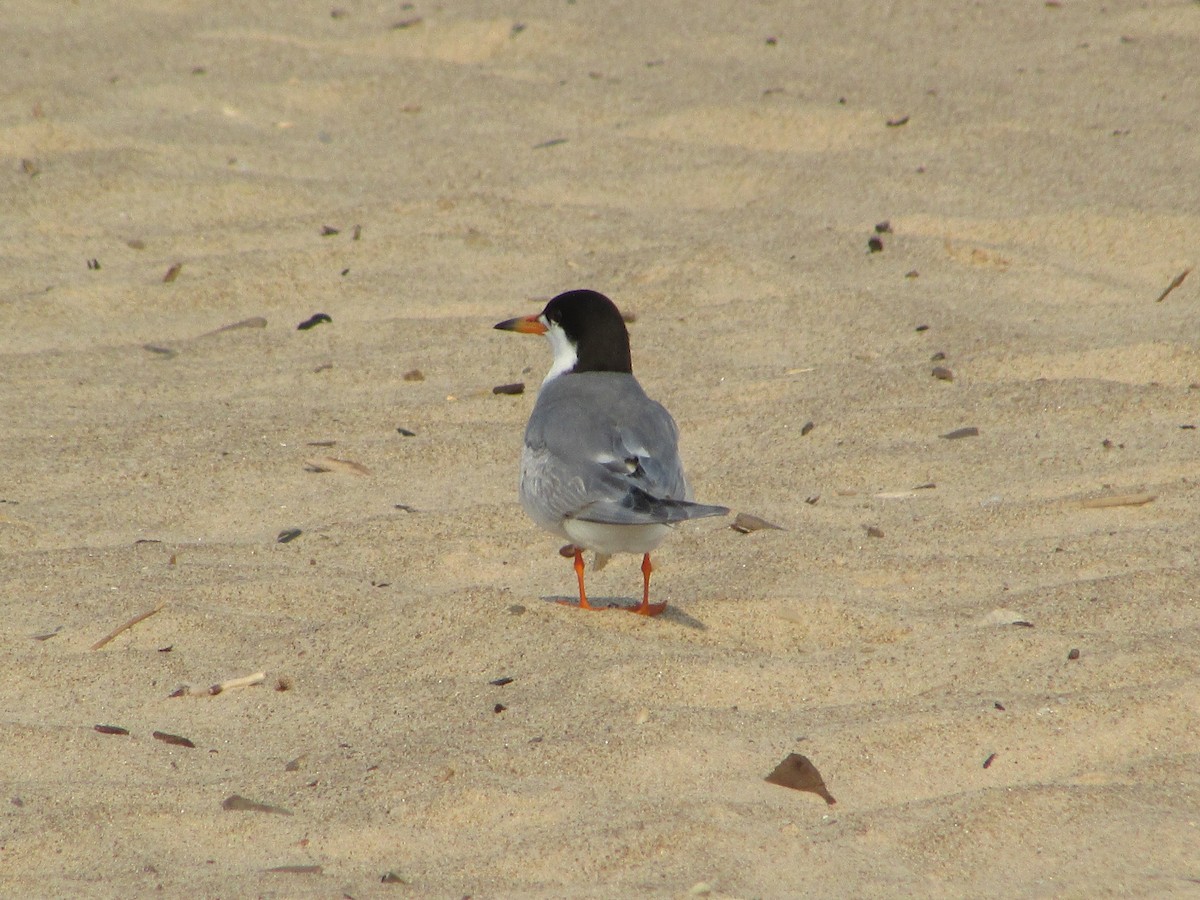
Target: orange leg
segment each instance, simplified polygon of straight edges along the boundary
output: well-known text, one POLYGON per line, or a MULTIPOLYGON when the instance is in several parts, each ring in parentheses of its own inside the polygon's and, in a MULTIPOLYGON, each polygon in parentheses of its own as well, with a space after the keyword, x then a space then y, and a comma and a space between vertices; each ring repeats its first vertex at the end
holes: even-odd
POLYGON ((579 608, 590 610, 595 609, 589 603, 586 596, 584 582, 584 567, 583 552, 581 548, 576 547, 574 554, 574 568, 577 576, 579 591, 579 608))
POLYGON ((665 611, 667 603, 653 604, 649 603, 649 593, 650 577, 653 570, 649 553, 645 553, 643 558, 643 562, 641 567, 644 579, 644 590, 642 603, 638 607, 630 609, 631 612, 647 616, 656 616, 665 611))

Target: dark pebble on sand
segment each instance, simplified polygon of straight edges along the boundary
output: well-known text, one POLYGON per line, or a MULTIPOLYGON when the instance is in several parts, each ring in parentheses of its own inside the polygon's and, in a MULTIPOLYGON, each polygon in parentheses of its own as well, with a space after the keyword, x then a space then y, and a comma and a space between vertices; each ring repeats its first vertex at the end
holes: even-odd
POLYGON ((319 324, 326 323, 331 323, 332 319, 329 315, 322 313, 317 313, 299 324, 297 327, 298 330, 308 330, 319 324))

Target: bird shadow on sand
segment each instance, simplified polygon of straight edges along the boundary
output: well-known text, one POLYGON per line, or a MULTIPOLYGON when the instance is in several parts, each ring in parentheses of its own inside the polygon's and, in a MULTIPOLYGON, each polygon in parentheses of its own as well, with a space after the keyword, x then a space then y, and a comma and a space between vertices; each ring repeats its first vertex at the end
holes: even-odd
MULTIPOLYGON (((544 596, 540 598, 545 602, 571 608, 578 614, 595 615, 608 613, 618 615, 623 612, 630 613, 637 608, 637 601, 626 598, 610 597, 593 597, 589 595, 589 601, 594 608, 592 611, 578 609, 578 601, 577 597, 559 596, 544 596)), ((707 630, 707 624, 689 615, 677 606, 668 603, 667 608, 658 616, 644 618, 669 622, 699 631, 707 630)))

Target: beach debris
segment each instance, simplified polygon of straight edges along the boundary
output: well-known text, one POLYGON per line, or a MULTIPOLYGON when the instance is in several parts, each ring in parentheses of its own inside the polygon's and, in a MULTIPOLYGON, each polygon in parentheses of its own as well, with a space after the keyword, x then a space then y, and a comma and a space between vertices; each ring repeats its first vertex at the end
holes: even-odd
POLYGON ((1162 302, 1166 297, 1180 286, 1193 269, 1188 268, 1180 272, 1162 292, 1157 298, 1155 302, 1162 302))
POLYGON ((119 726, 103 724, 97 724, 93 726, 93 730, 99 733, 109 735, 129 735, 128 729, 119 726))
POLYGON ((281 865, 264 870, 269 873, 284 874, 299 874, 303 875, 312 874, 318 875, 323 874, 323 867, 320 865, 281 865))
POLYGON ((307 471, 315 473, 339 472, 364 476, 371 476, 371 471, 361 464, 354 461, 327 456, 321 456, 305 460, 304 464, 307 471))
POLYGON ((322 323, 332 323, 331 317, 324 313, 316 313, 297 325, 297 330, 309 330, 322 323))
POLYGON ((875 499, 889 500, 904 499, 910 499, 915 496, 916 488, 908 490, 890 491, 879 492, 872 495, 875 499))
POLYGON ((892 233, 892 228, 889 220, 883 220, 883 221, 876 223, 874 227, 875 232, 879 234, 892 233))
POLYGON ((32 639, 36 641, 43 642, 57 636, 61 631, 63 626, 58 626, 52 631, 33 635, 32 639))
POLYGON ((796 753, 791 753, 764 779, 769 783, 796 790, 817 794, 829 805, 835 804, 836 800, 829 792, 817 768, 807 757, 796 753))
POLYGON ((500 703, 496 703, 494 706, 493 711, 494 714, 499 714, 505 711, 507 708, 504 704, 500 703))
MULTIPOLYGON (((930 326, 927 324, 921 324, 916 326, 914 330, 919 333, 921 333, 930 330, 930 326)), ((935 354, 933 359, 940 359, 944 358, 945 354, 935 354)))
POLYGON ((1111 495, 1085 499, 1079 502, 1082 508, 1106 508, 1126 506, 1140 506, 1145 505, 1155 500, 1157 495, 1149 493, 1132 493, 1126 494, 1111 495))
POLYGON ((1067 659, 1070 661, 1074 661, 1080 659, 1080 652, 1078 648, 1073 648, 1068 652, 1067 659))
POLYGON ((292 681, 286 676, 280 676, 275 683, 274 690, 278 692, 284 692, 290 690, 292 687, 292 681))
POLYGON ((141 349, 160 355, 164 358, 169 359, 178 355, 178 351, 174 349, 162 346, 151 344, 143 344, 141 349))
POLYGON ((152 608, 131 618, 124 622, 108 634, 93 644, 90 649, 93 651, 100 649, 124 632, 159 612, 166 606, 165 602, 159 604, 152 608))
POLYGON ((986 614, 979 623, 985 626, 1010 626, 1033 627, 1032 623, 1022 614, 1013 610, 1004 608, 997 608, 986 614))
POLYGON ((300 770, 303 762, 307 754, 303 754, 285 763, 284 772, 296 772, 300 770))
POLYGON ((282 530, 276 538, 277 543, 288 543, 302 535, 302 529, 296 528, 282 530))
POLYGON ((801 436, 807 436, 815 427, 815 423, 811 421, 808 421, 801 427, 800 432, 801 436))
POLYGON ((27 158, 22 158, 21 162, 21 166, 24 173, 31 177, 37 176, 41 172, 40 168, 34 160, 27 158))
POLYGON ((320 235, 325 237, 338 235, 340 233, 340 229, 327 225, 323 225, 320 231, 320 235))
POLYGON ((265 672, 259 672, 249 675, 237 677, 213 684, 205 692, 212 697, 226 691, 243 687, 257 686, 265 681, 266 677, 265 672))
POLYGON ((815 494, 804 497, 804 502, 809 505, 817 505, 820 499, 821 494, 815 494))
POLYGON ((978 247, 973 247, 953 242, 950 238, 946 238, 943 243, 944 249, 951 258, 969 265, 978 266, 1000 270, 1005 270, 1011 265, 1011 261, 998 253, 978 247))
POLYGON ((361 240, 362 228, 361 224, 356 224, 353 228, 352 233, 351 240, 356 241, 361 240))
POLYGON ((409 382, 422 382, 426 379, 423 373, 418 367, 405 372, 402 376, 402 380, 409 382))
POLYGON ((396 431, 402 436, 407 437, 412 437, 416 436, 416 432, 404 427, 397 427, 396 431))
POLYGON ((892 128, 904 126, 910 121, 910 115, 903 115, 903 116, 891 118, 886 121, 886 126, 892 128))
POLYGON ((167 744, 189 748, 195 748, 195 744, 192 741, 185 737, 156 730, 152 732, 152 737, 167 744))
POLYGON ((171 283, 177 278, 181 271, 183 266, 183 262, 176 262, 168 268, 162 279, 162 283, 171 283))
POLYGON ((408 884, 409 882, 404 878, 393 871, 388 871, 380 879, 381 883, 386 884, 408 884))
POLYGON ((221 808, 227 811, 254 812, 276 814, 289 816, 293 814, 290 810, 280 807, 255 801, 238 794, 233 794, 222 801, 221 808))
POLYGON ((552 147, 566 143, 568 139, 564 137, 559 137, 543 141, 532 146, 532 149, 543 149, 552 147))
POLYGON ((87 260, 87 268, 93 271, 97 271, 101 269, 101 265, 97 258, 91 258, 87 260))
POLYGON ((883 530, 874 525, 866 525, 865 529, 868 536, 874 538, 883 538, 884 534, 883 530))
POLYGON ((229 690, 262 684, 266 678, 265 672, 258 672, 253 674, 230 679, 212 684, 207 687, 199 687, 181 686, 167 696, 171 698, 186 696, 215 696, 229 690))
POLYGON ((730 528, 743 534, 748 534, 760 530, 784 530, 782 526, 777 525, 762 518, 748 513, 738 513, 730 528))
POLYGON ((871 253, 883 252, 884 246, 881 238, 877 235, 872 235, 868 240, 868 251, 871 253))
POLYGON ((505 676, 489 681, 489 684, 493 686, 504 686, 511 683, 515 680, 513 677, 505 676))
POLYGON ((417 26, 423 22, 423 17, 419 16, 416 16, 395 22, 391 27, 392 30, 405 30, 417 26))
POLYGON ((955 379, 952 370, 947 367, 941 366, 935 366, 931 371, 931 375, 936 379, 951 382, 955 379))
POLYGON ((1001 711, 1005 711, 1006 707, 999 701, 994 701, 994 709, 1001 711))
POLYGON ((907 271, 904 276, 905 278, 910 279, 914 279, 920 276, 919 270, 913 269, 907 271))
POLYGON ((987 757, 983 762, 982 767, 986 769, 990 768, 997 755, 996 753, 990 753, 987 757))
POLYGON ((200 336, 205 337, 215 335, 231 331, 245 329, 259 329, 267 327, 267 321, 264 317, 258 316, 254 316, 218 328, 200 336))
POLYGON ((979 429, 974 426, 966 426, 938 436, 947 440, 956 440, 969 437, 974 437, 979 435, 979 429))
POLYGON ((522 382, 497 385, 492 388, 493 395, 519 395, 524 393, 525 384, 522 382))

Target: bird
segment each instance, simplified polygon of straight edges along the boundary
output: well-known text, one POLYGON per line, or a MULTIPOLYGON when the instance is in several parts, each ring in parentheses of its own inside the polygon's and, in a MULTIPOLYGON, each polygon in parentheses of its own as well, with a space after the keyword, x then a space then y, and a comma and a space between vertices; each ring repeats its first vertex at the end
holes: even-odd
POLYGON ((649 398, 633 375, 628 331, 619 309, 607 296, 592 290, 571 290, 553 297, 540 313, 508 319, 495 325, 494 329, 547 336, 554 359, 543 381, 526 428, 520 465, 519 498, 526 513, 542 528, 571 542, 560 552, 574 560, 581 609, 593 609, 585 590, 583 550, 594 552, 594 569, 601 569, 615 553, 642 554, 643 590, 641 604, 628 610, 648 617, 662 614, 667 603, 650 603, 651 552, 657 549, 675 524, 688 520, 729 514, 728 507, 694 503, 678 452, 678 427, 668 411, 659 403, 649 398))

